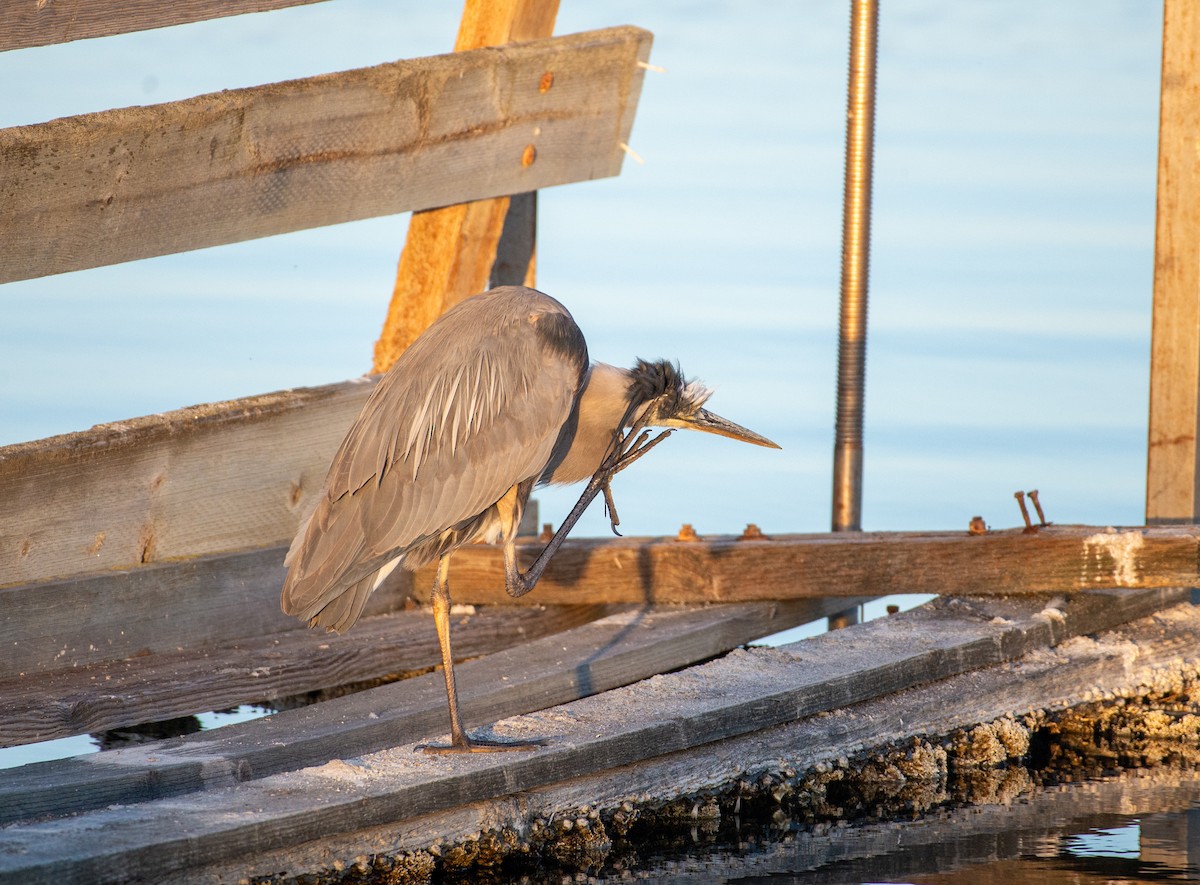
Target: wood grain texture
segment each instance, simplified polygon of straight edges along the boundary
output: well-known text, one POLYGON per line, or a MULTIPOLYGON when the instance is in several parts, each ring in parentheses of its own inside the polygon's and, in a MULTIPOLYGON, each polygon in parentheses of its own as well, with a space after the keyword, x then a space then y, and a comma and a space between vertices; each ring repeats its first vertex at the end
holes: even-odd
MULTIPOLYGON (((1163 587, 1200 585, 1200 526, 1182 526, 1118 529, 1083 526, 1051 526, 1029 534, 1019 530, 995 531, 976 537, 963 532, 841 533, 773 536, 771 540, 741 540, 727 536, 686 543, 669 538, 572 539, 559 550, 531 596, 537 602, 687 603, 922 593, 945 595, 996 595, 1069 592, 1106 587, 1163 587)), ((460 549, 452 562, 451 589, 456 602, 513 604, 504 589, 502 549, 481 545, 460 549)), ((527 566, 541 549, 537 542, 520 545, 523 564, 527 566)), ((433 581, 431 570, 417 572, 417 582, 433 581)))
MULTIPOLYGON (((1048 609, 1042 600, 951 601, 927 609, 860 625, 780 649, 750 650, 530 716, 507 719, 497 734, 546 737, 548 746, 534 752, 443 758, 422 757, 407 744, 364 757, 348 755, 320 766, 178 797, 94 811, 67 819, 15 824, 0 830, 0 872, 20 873, 26 882, 60 882, 83 873, 96 879, 158 875, 430 813, 527 790, 740 735, 1018 657, 1078 634, 1107 628, 1181 599, 1184 592, 1117 591, 1069 601, 1061 608, 1048 609), (103 829, 104 840, 82 838, 103 829)), ((262 726, 274 730, 289 717, 281 713, 262 726)), ((298 719, 289 734, 302 731, 298 719)))
MULTIPOLYGON (((375 680, 389 675, 432 668, 441 660, 431 613, 419 609, 391 612, 364 618, 349 635, 315 633, 291 623, 292 629, 214 645, 191 644, 142 655, 79 666, 63 666, 44 672, 26 672, 0 680, 0 746, 12 746, 154 722, 375 680)), ((461 661, 576 627, 605 614, 605 606, 491 608, 453 618, 455 654, 461 661)), ((261 607, 269 612, 278 609, 275 591, 261 607)), ((230 625, 252 610, 228 619, 230 625)))
POLYGON ((107 0, 0 0, 0 51, 62 43, 76 40, 158 28, 240 14, 257 12, 319 2, 319 0, 173 0, 169 4, 156 0, 122 0, 118 4, 107 0))
MULTIPOLYGON (((502 550, 492 545, 470 545, 454 554, 450 592, 457 603, 512 605, 579 604, 648 604, 771 601, 907 593, 992 596, 1075 592, 1104 587, 1153 588, 1199 585, 1197 566, 1200 527, 1157 527, 1109 532, 1095 527, 1055 527, 1031 535, 1015 531, 968 537, 965 533, 888 533, 779 536, 770 541, 739 541, 728 537, 690 543, 642 538, 568 540, 557 554, 535 591, 515 601, 505 593, 502 550)), ((223 553, 61 581, 14 586, 0 591, 0 675, 44 672, 183 647, 193 648, 294 629, 294 623, 278 611, 277 596, 282 582, 284 546, 238 553, 223 553)), ((432 586, 432 571, 426 568, 412 576, 402 571, 371 598, 370 612, 392 610, 414 591, 432 586)), ((540 545, 523 544, 523 555, 532 557, 540 545)))
POLYGON ((618 174, 643 74, 636 63, 649 52, 650 34, 637 28, 621 27, 555 39, 391 63, 370 68, 209 95, 166 104, 106 111, 0 131, 0 240, 0 282, 120 262, 352 220, 509 194, 618 174), (554 89, 540 89, 545 72, 554 71, 554 89))
POLYGON ((208 554, 290 543, 307 504, 323 483, 332 456, 374 385, 374 379, 361 379, 323 387, 298 389, 200 406, 96 427, 91 430, 0 448, 0 586, 76 576, 208 554))
POLYGON ((1200 9, 1190 0, 1166 0, 1164 7, 1150 387, 1146 515, 1147 523, 1200 522, 1200 450, 1197 438, 1200 421, 1200 254, 1195 247, 1200 238, 1200 164, 1197 160, 1196 134, 1200 129, 1200 9))
MULTIPOLYGON (((508 195, 490 200, 477 200, 413 213, 407 232, 388 313, 374 351, 373 373, 384 373, 421 332, 443 312, 465 298, 485 290, 496 275, 494 268, 503 227, 519 224, 525 206, 511 206, 508 195)), ((559 0, 466 0, 454 51, 459 52, 552 36, 559 0)), ((520 276, 520 283, 534 284, 532 244, 523 267, 508 274, 520 276)), ((539 82, 539 90, 551 92, 558 74, 548 68, 539 82)), ((507 264, 517 260, 517 253, 509 249, 503 259, 507 264)), ((528 158, 537 163, 536 144, 528 158)))
MULTIPOLYGON (((74 813, 115 803, 132 803, 244 781, 353 756, 436 735, 448 726, 444 685, 439 672, 255 720, 155 744, 0 771, 0 825, 28 817, 74 813)), ((476 727, 501 717, 562 703, 713 657, 751 640, 824 615, 831 609, 823 602, 628 610, 456 666, 463 715, 468 727, 476 727)))

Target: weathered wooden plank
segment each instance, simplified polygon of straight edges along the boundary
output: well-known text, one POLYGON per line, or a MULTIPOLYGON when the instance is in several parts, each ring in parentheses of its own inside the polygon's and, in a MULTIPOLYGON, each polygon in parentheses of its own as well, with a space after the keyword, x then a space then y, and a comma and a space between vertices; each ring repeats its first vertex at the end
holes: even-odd
MULTIPOLYGON (((572 539, 562 546, 531 596, 540 603, 581 601, 643 603, 725 602, 827 596, 877 596, 898 593, 993 595, 1068 592, 1107 587, 1163 587, 1200 585, 1200 526, 1111 529, 1083 526, 1050 526, 1028 534, 1021 530, 994 531, 976 536, 961 532, 871 532, 773 536, 771 540, 741 540, 727 535, 695 542, 664 538, 572 539)), ((513 604, 504 590, 502 549, 480 545, 458 551, 453 564, 453 593, 457 602, 513 604)), ((541 550, 537 541, 521 545, 526 564, 541 550)), ((417 572, 418 583, 432 582, 432 571, 417 572)))
POLYGON ((298 389, 206 405, 96 427, 90 430, 0 449, 0 586, 127 568, 146 563, 290 542, 306 505, 323 482, 332 456, 375 383, 366 378, 323 387, 298 389))
MULTIPOLYGON (((518 802, 507 796, 347 834, 325 834, 312 843, 187 871, 163 882, 185 885, 288 870, 295 874, 352 865, 357 855, 398 854, 470 841, 482 831, 525 831, 533 820, 545 820, 585 805, 601 812, 617 810, 629 800, 650 805, 707 795, 788 767, 801 773, 865 751, 891 748, 917 738, 926 740, 1025 711, 1065 709, 1103 694, 1134 695, 1172 675, 1194 671, 1200 652, 1194 638, 1200 631, 1200 608, 1184 604, 1096 635, 1094 641, 1072 642, 1024 658, 881 697, 826 715, 808 717, 745 735, 523 792, 518 802)), ((941 812, 917 821, 843 830, 835 840, 817 831, 808 844, 803 829, 792 842, 768 848, 769 856, 752 855, 743 870, 733 858, 727 868, 715 858, 704 864, 694 882, 733 881, 774 872, 792 874, 822 863, 906 847, 919 856, 951 837, 988 832, 1009 833, 1026 826, 1061 826, 1069 819, 1085 820, 1104 808, 1104 795, 1117 784, 1091 784, 1045 787, 1019 801, 971 807, 947 818, 941 812)), ((1142 770, 1112 797, 1127 812, 1181 810, 1194 802, 1200 783, 1178 770, 1142 770)), ((882 877, 847 872, 827 876, 825 881, 880 881, 882 877)))
MULTIPOLYGON (((230 556, 214 556, 103 574, 82 580, 69 580, 0 590, 0 679, 39 678, 55 670, 174 651, 183 647, 193 651, 247 638, 266 637, 296 629, 297 622, 279 612, 278 591, 283 579, 283 547, 230 556)), ((379 601, 372 600, 373 614, 398 606, 401 600, 386 592, 379 601)))
MULTIPOLYGON (((1182 599, 1185 591, 1116 591, 1068 601, 1061 609, 1033 600, 948 601, 939 606, 838 631, 785 648, 744 652, 544 712, 498 723, 497 734, 545 737, 548 746, 533 752, 442 758, 414 754, 410 745, 202 793, 95 811, 68 819, 14 824, 0 831, 0 871, 19 873, 29 882, 64 882, 165 874, 283 845, 418 816, 466 803, 513 793, 731 737, 1014 658, 1085 631, 1099 630, 1182 599), (102 829, 104 840, 82 837, 102 829)), ((289 718, 281 713, 270 728, 289 718)))
MULTIPOLYGON (((437 672, 263 719, 155 744, 0 771, 0 824, 28 817, 73 813, 116 803, 132 803, 323 763, 332 758, 351 757, 437 733, 447 722, 443 679, 437 672)), ((463 716, 472 728, 500 717, 562 703, 713 657, 750 640, 828 614, 831 602, 808 602, 626 611, 571 630, 456 666, 463 716)))
POLYGON ((208 95, 173 103, 108 111, 0 131, 0 243, 0 282, 114 263, 363 218, 515 193, 618 174, 642 75, 636 63, 648 54, 651 34, 637 28, 622 27, 554 39, 392 63, 342 73, 208 95), (541 88, 550 72, 553 88, 541 88))
MULTIPOLYGON (((0 746, 11 746, 141 724, 292 696, 434 667, 441 661, 431 613, 420 609, 387 613, 362 619, 350 635, 316 634, 303 628, 268 634, 206 647, 192 644, 162 652, 81 666, 60 667, 43 672, 30 671, 0 681, 0 746)), ((480 656, 578 626, 605 614, 609 607, 582 605, 514 608, 493 607, 454 617, 455 654, 460 660, 480 656)), ((272 597, 264 607, 277 608, 272 597)))
MULTIPOLYGON (((388 313, 374 351, 373 373, 385 372, 405 348, 440 314, 463 299, 486 289, 493 272, 503 228, 520 220, 523 207, 520 202, 514 207, 507 196, 413 213, 399 265, 388 313)), ((463 51, 552 36, 559 0, 466 0, 454 51, 463 51)), ((518 282, 533 285, 532 248, 522 268, 513 270, 520 275, 518 282)), ((548 90, 554 88, 554 74, 551 70, 538 87, 548 90)), ((515 255, 510 251, 506 258, 510 262, 515 255)))
MULTIPOLYGON (((1114 530, 1053 526, 1029 535, 1016 530, 971 537, 965 533, 895 533, 782 535, 768 541, 743 541, 725 537, 691 543, 659 538, 574 539, 563 545, 534 592, 515 601, 505 593, 502 552, 497 546, 473 545, 456 552, 453 565, 454 601, 473 604, 641 604, 737 602, 910 593, 949 595, 997 595, 1076 592, 1090 588, 1198 586, 1200 526, 1177 526, 1114 530)), ((283 546, 240 553, 216 555, 62 581, 0 589, 0 676, 85 665, 183 646, 193 648, 292 629, 295 625, 278 611, 277 596, 283 577, 283 546)), ((433 584, 430 568, 412 575, 402 572, 370 601, 372 612, 392 610, 408 595, 433 584)), ((523 544, 524 555, 533 556, 541 544, 523 544)))
POLYGON ((1200 450, 1197 437, 1200 424, 1200 255, 1194 246, 1200 239, 1200 166, 1196 161, 1196 132, 1200 130, 1200 11, 1191 0, 1165 0, 1164 9, 1151 362, 1146 512, 1148 523, 1200 522, 1200 450))
POLYGON ((106 0, 53 0, 49 2, 30 2, 26 0, 0 0, 0 51, 47 45, 176 25, 221 17, 314 3, 320 0, 174 0, 169 4, 157 0, 123 0, 119 4, 106 0))

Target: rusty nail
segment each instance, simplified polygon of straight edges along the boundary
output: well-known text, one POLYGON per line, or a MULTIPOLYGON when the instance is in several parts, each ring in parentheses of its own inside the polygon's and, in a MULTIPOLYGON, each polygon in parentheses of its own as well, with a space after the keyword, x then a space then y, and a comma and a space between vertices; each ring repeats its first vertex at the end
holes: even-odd
POLYGON ((1016 491, 1014 496, 1018 503, 1027 529, 1032 529, 1033 527, 1025 502, 1025 493, 1022 491, 1016 491))
POLYGON ((749 523, 737 540, 769 540, 769 537, 763 533, 757 524, 749 523))
POLYGON ((1044 526, 1048 525, 1042 508, 1038 498, 1038 490, 1034 489, 1027 492, 1028 497, 1030 498, 1037 513, 1039 520, 1039 525, 1044 526))
POLYGON ((539 84, 539 90, 542 94, 548 92, 552 86, 554 81, 554 74, 550 71, 545 71, 541 77, 539 84))
POLYGON ((537 153, 535 146, 530 144, 525 147, 521 159, 522 167, 529 167, 535 162, 537 153))
POLYGON ((679 541, 689 542, 699 540, 698 536, 693 527, 692 524, 683 524, 676 538, 679 541))
POLYGON ((547 543, 553 539, 554 535, 553 527, 551 523, 544 523, 539 539, 540 540, 547 543))

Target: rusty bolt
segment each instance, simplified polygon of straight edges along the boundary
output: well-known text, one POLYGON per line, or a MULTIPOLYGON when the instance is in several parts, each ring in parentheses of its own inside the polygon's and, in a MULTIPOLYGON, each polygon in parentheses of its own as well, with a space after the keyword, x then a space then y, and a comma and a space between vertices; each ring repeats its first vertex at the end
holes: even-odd
POLYGON ((769 540, 769 537, 763 533, 757 524, 749 523, 737 540, 769 540))
POLYGON ((967 532, 971 535, 981 535, 987 533, 987 526, 982 516, 974 516, 970 521, 967 532))
POLYGON ((1039 492, 1035 489, 1027 492, 1027 494, 1033 504, 1038 516, 1040 526, 1047 526, 1048 524, 1038 498, 1039 492))
POLYGON ((1026 529, 1032 529, 1033 527, 1025 502, 1025 493, 1021 491, 1014 492, 1014 497, 1017 501, 1025 524, 1026 529))
POLYGON ((692 525, 693 524, 683 524, 676 538, 677 541, 689 542, 698 541, 699 538, 692 525))

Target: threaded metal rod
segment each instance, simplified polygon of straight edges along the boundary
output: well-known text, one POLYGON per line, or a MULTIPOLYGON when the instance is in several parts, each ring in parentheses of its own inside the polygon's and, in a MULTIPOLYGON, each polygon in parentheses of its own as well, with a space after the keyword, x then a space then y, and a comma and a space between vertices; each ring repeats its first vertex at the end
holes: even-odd
POLYGON ((852 0, 852 11, 847 116, 838 361, 838 378, 834 461, 832 530, 837 531, 861 531, 863 445, 862 440, 865 378, 867 306, 878 17, 878 0, 852 0))

